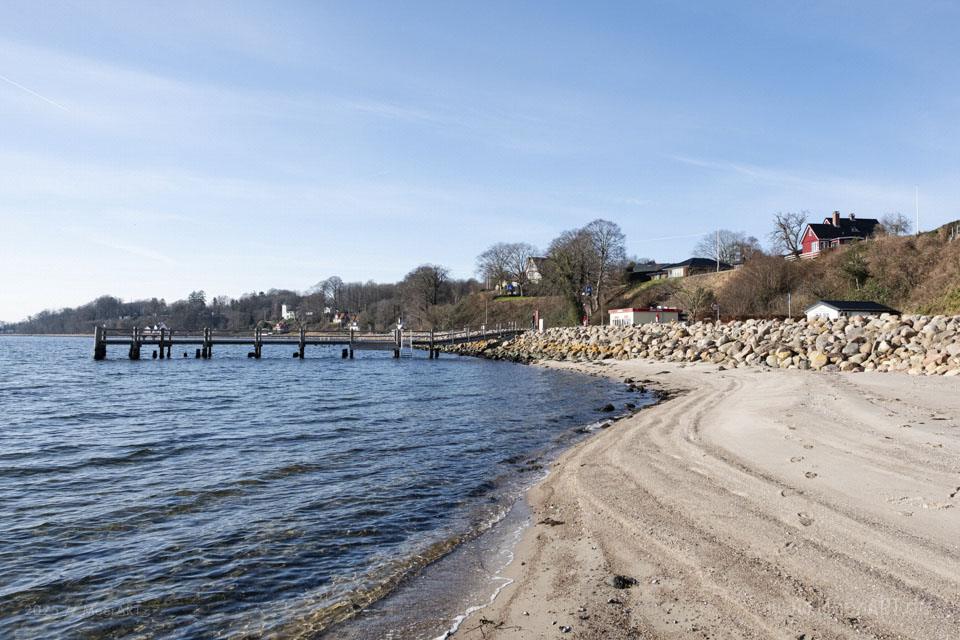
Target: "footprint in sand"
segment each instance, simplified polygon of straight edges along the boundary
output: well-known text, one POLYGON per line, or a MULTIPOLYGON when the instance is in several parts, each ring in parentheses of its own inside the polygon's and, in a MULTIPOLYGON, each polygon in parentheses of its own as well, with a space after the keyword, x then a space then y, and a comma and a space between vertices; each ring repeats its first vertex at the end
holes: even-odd
POLYGON ((814 448, 813 445, 803 445, 803 448, 806 449, 812 449, 814 448))
POLYGON ((792 542, 786 542, 783 547, 783 548, 779 550, 780 554, 794 555, 798 551, 798 547, 796 543, 792 542))
POLYGON ((814 523, 814 519, 808 515, 804 513, 797 513, 800 523, 804 526, 810 526, 814 523))
POLYGON ((790 462, 794 463, 802 461, 805 458, 802 456, 795 456, 790 458, 790 462))
MULTIPOLYGON (((924 496, 911 496, 893 495, 886 498, 887 503, 897 506, 906 506, 915 508, 919 508, 937 511, 955 507, 951 502, 937 501, 939 502, 929 502, 924 496)), ((955 495, 954 493, 951 498, 955 495)))
POLYGON ((819 475, 818 474, 814 472, 807 472, 804 474, 806 478, 811 479, 815 478, 819 475))

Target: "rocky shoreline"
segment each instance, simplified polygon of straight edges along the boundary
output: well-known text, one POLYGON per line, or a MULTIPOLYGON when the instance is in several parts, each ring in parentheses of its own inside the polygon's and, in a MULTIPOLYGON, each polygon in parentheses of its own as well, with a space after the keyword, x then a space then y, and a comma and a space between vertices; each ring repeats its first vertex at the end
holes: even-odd
POLYGON ((570 361, 624 360, 639 358, 677 362, 703 362, 715 364, 721 369, 750 367, 855 372, 867 371, 896 372, 918 375, 960 376, 960 316, 893 315, 885 314, 875 318, 856 317, 833 320, 749 320, 718 324, 712 322, 651 324, 629 327, 596 326, 549 329, 543 332, 529 332, 508 341, 491 340, 444 347, 443 352, 525 363, 537 360, 570 361))

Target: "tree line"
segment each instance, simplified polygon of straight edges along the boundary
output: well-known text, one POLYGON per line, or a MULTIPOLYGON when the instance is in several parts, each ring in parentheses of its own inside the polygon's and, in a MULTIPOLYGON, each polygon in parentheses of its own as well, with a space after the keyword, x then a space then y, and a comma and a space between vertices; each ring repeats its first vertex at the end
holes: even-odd
MULTIPOLYGON (((449 328, 465 320, 461 300, 482 291, 505 293, 502 287, 511 285, 516 296, 553 296, 563 302, 550 324, 575 324, 602 311, 609 300, 623 293, 635 264, 653 260, 627 257, 625 236, 617 223, 597 218, 582 227, 563 231, 542 251, 527 242, 497 242, 476 257, 476 278, 454 279, 446 266, 429 263, 418 265, 396 283, 344 282, 338 275, 325 278, 304 292, 282 289, 246 293, 238 297, 220 296, 209 298, 203 290, 193 291, 184 299, 171 302, 156 298, 128 301, 106 294, 80 307, 42 311, 18 323, 0 323, 0 332, 86 334, 98 326, 124 329, 165 324, 170 328, 240 330, 271 326, 282 319, 283 306, 294 316, 288 322, 296 328, 329 329, 336 319, 343 319, 365 330, 386 330, 400 321, 417 329, 449 328)), ((803 231, 810 216, 809 211, 775 213, 769 238, 771 253, 765 252, 756 237, 724 229, 705 236, 693 247, 693 255, 730 264, 756 262, 750 273, 781 273, 772 260, 787 252, 799 256, 803 231)), ((900 214, 886 214, 881 220, 882 234, 899 235, 910 233, 910 221, 900 214)), ((698 308, 708 303, 703 295, 693 295, 688 304, 698 308)), ((467 320, 476 325, 485 319, 474 310, 467 320)))
POLYGON ((329 329, 337 318, 343 326, 355 323, 364 330, 384 330, 400 321, 428 327, 441 319, 432 311, 435 307, 454 303, 481 287, 475 279, 460 280, 451 278, 448 269, 439 265, 425 264, 413 269, 398 283, 346 282, 336 275, 320 281, 305 292, 283 289, 247 293, 235 298, 227 296, 208 297, 203 290, 193 291, 184 299, 171 302, 156 298, 128 301, 106 294, 80 307, 41 311, 21 322, 4 324, 7 330, 19 333, 68 334, 91 334, 96 326, 123 329, 164 324, 170 328, 189 329, 249 330, 258 327, 272 327, 281 320, 284 307, 292 317, 285 320, 290 328, 329 329))
POLYGON ((565 324, 574 324, 600 310, 610 291, 627 282, 628 266, 632 269, 632 265, 627 259, 624 234, 617 223, 597 218, 583 227, 564 231, 552 241, 542 254, 533 246, 524 242, 494 244, 477 257, 477 272, 488 286, 506 282, 514 283, 518 294, 553 295, 564 299, 564 312, 559 320, 565 324), (534 273, 537 281, 531 281, 534 273), (538 261, 531 266, 531 260, 538 261))

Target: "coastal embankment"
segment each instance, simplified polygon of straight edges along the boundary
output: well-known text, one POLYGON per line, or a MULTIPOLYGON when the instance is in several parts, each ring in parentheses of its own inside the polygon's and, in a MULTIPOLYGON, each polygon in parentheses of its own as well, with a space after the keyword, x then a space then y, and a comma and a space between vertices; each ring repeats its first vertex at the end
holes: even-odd
POLYGON ((557 329, 484 350, 496 358, 535 359, 542 365, 607 376, 670 392, 669 398, 605 429, 559 458, 548 477, 527 494, 533 518, 502 577, 512 581, 494 602, 467 618, 453 637, 470 639, 593 638, 892 638, 945 639, 960 637, 960 394, 950 372, 957 370, 956 318, 910 317, 870 320, 673 325, 627 328, 557 329), (890 375, 889 370, 918 375, 890 375))
POLYGON ((796 320, 749 320, 718 324, 709 322, 649 324, 632 327, 597 327, 552 328, 542 332, 529 332, 505 343, 494 340, 446 347, 446 352, 522 362, 541 360, 582 362, 597 360, 643 358, 672 362, 708 362, 725 369, 752 367, 833 371, 889 371, 920 375, 960 375, 960 316, 885 315, 875 318, 796 320))

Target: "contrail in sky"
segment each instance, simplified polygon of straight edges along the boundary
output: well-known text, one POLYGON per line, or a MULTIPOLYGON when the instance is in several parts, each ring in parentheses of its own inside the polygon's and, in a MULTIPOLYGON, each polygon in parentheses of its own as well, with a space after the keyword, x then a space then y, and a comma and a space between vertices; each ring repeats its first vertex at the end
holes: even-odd
POLYGON ((69 113, 69 109, 46 97, 29 89, 10 79, 0 74, 0 79, 1 79, 14 86, 63 110, 69 113))
POLYGON ((702 233, 685 235, 651 238, 645 238, 641 240, 637 240, 628 242, 625 244, 633 244, 643 242, 663 240, 677 239, 698 237, 702 236, 707 235, 714 232, 708 232, 702 233))

